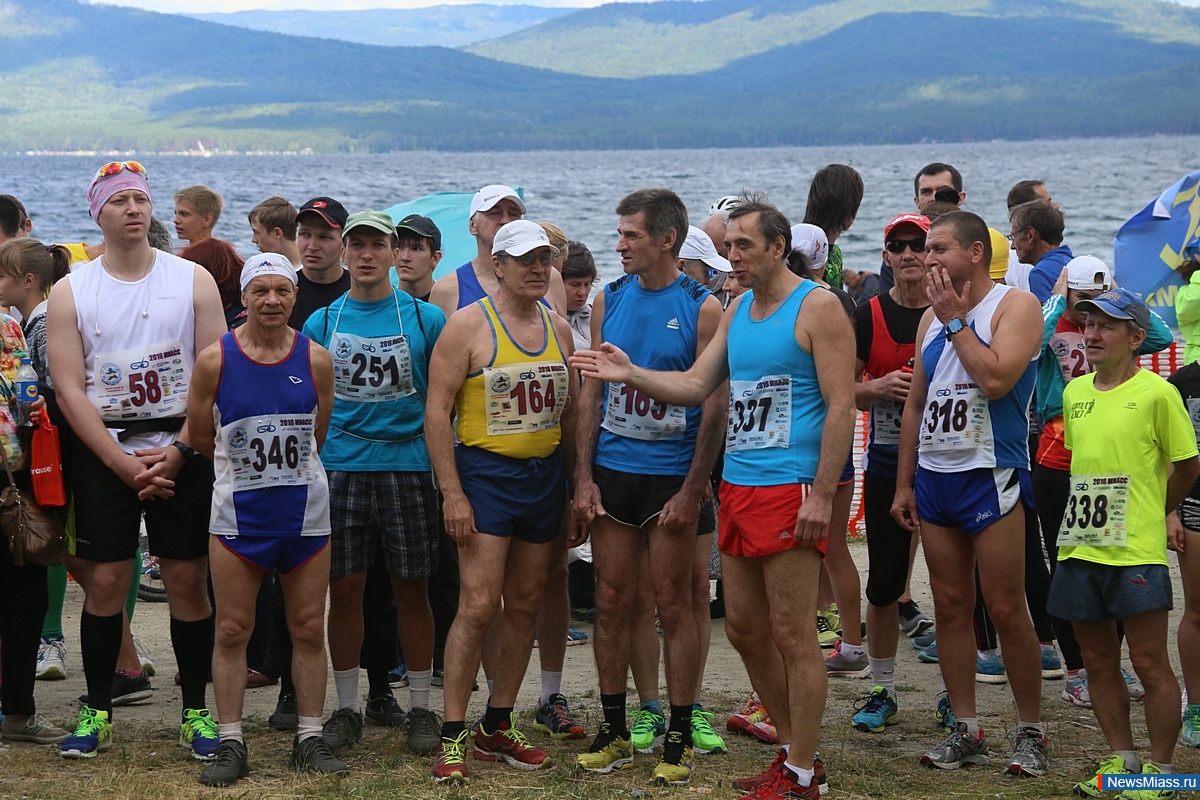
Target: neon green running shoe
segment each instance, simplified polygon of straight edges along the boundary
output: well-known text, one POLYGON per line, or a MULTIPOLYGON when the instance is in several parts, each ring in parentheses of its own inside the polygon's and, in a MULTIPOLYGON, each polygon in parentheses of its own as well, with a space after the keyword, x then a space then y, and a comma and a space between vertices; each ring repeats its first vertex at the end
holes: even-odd
POLYGON ((713 713, 703 711, 700 705, 695 705, 691 714, 691 731, 693 752, 700 755, 727 753, 727 747, 724 741, 715 731, 711 723, 714 717, 713 713))
POLYGON ((623 769, 632 765, 634 756, 633 748, 629 739, 622 738, 613 732, 608 722, 601 724, 598 734, 588 751, 577 756, 576 768, 584 771, 598 773, 609 773, 616 769, 623 769))
POLYGON ((217 723, 211 716, 207 709, 184 709, 184 721, 180 725, 179 745, 192 751, 192 758, 203 761, 213 761, 216 757, 216 752, 219 745, 219 739, 217 723))
POLYGON ((630 740, 637 753, 648 754, 663 744, 666 734, 666 725, 664 717, 649 707, 642 707, 637 713, 631 731, 630 740))
POLYGON ((60 744, 60 755, 65 758, 94 758, 99 751, 106 749, 111 745, 112 729, 109 712, 95 710, 84 704, 81 709, 78 723, 74 733, 60 744))

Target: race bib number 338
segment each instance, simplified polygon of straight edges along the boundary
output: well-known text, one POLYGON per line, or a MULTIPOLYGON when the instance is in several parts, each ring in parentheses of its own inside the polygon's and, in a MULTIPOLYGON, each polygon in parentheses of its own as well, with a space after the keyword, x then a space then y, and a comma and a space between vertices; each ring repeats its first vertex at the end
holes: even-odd
POLYGON ((1064 514, 1058 541, 1058 546, 1126 547, 1126 532, 1130 482, 1130 475, 1071 475, 1071 492, 1064 514))

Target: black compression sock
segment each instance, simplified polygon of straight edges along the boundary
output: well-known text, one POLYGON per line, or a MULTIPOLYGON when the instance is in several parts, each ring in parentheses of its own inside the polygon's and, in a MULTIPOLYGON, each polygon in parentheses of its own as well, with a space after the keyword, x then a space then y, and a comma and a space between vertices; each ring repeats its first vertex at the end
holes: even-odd
POLYGON ((103 617, 94 615, 84 610, 81 615, 80 630, 80 642, 88 692, 88 705, 95 710, 108 712, 111 721, 112 711, 112 685, 121 645, 123 612, 103 617))
POLYGON ((206 709, 206 686, 211 668, 215 619, 211 616, 201 620, 187 622, 171 617, 170 626, 172 645, 180 675, 183 709, 206 709))
POLYGON ((601 700, 604 718, 612 733, 622 738, 628 738, 629 733, 627 725, 626 710, 626 693, 617 694, 601 694, 601 700))

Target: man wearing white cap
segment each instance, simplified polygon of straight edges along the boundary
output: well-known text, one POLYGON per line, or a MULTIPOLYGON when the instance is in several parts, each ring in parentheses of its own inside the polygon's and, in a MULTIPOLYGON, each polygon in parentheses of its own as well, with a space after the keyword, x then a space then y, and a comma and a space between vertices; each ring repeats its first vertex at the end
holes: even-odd
POLYGON ((328 428, 333 402, 333 374, 330 353, 287 325, 296 297, 296 270, 285 256, 263 253, 248 260, 241 273, 242 301, 248 311, 247 322, 204 350, 197 359, 188 405, 189 437, 199 454, 213 461, 216 473, 210 519, 209 552, 219 625, 213 657, 213 677, 219 717, 219 744, 214 762, 201 770, 201 784, 227 787, 250 772, 241 721, 246 679, 246 646, 254 627, 256 600, 263 577, 276 570, 280 576, 293 646, 292 672, 298 696, 299 728, 290 758, 293 769, 344 774, 348 767, 334 757, 320 734, 326 679, 323 615, 329 580, 329 493, 326 473, 318 454, 328 428))
POLYGON ((702 229, 689 225, 677 262, 678 269, 686 275, 706 287, 719 276, 722 282, 732 269, 728 260, 719 254, 712 240, 702 229))
POLYGON ((212 467, 187 446, 185 404, 196 354, 217 340, 226 329, 219 292, 211 275, 203 267, 150 247, 151 196, 145 168, 135 160, 104 164, 88 188, 89 209, 104 236, 105 254, 57 283, 50 296, 47 317, 48 359, 59 403, 75 435, 68 438, 77 526, 75 554, 89 563, 89 581, 80 627, 88 694, 75 734, 60 745, 63 757, 90 758, 111 744, 112 681, 121 643, 123 611, 144 514, 152 554, 160 557, 170 605, 172 642, 180 672, 183 707, 179 742, 200 760, 212 759, 217 743, 216 726, 205 707, 206 682, 212 647, 212 613, 206 590, 208 531, 205 523, 213 479, 212 467))
MULTIPOLYGON (((492 248, 497 231, 507 223, 525 218, 526 205, 514 189, 506 185, 496 184, 483 187, 474 196, 470 205, 469 230, 478 244, 476 257, 435 283, 429 300, 443 310, 447 318, 459 309, 493 294, 498 288, 498 280, 492 266, 492 248)), ((543 302, 565 319, 567 314, 566 297, 561 275, 556 271, 550 275, 546 298, 543 302)))
MULTIPOLYGON (((704 752, 725 748, 695 701, 701 645, 697 616, 708 608, 693 601, 698 570, 707 586, 707 559, 715 523, 709 478, 719 450, 728 400, 723 382, 697 407, 656 402, 627 384, 585 381, 581 393, 574 504, 581 530, 593 532, 593 559, 597 580, 596 654, 604 721, 589 751, 576 761, 585 770, 602 773, 631 764, 634 749, 646 752, 663 743, 662 759, 650 778, 658 784, 683 784, 689 780, 695 738, 705 739, 704 752), (626 721, 626 674, 630 659, 630 620, 643 548, 649 547, 649 578, 665 637, 670 714, 668 722, 661 704, 644 704, 632 730, 626 721)), ((593 303, 592 347, 609 342, 627 351, 635 364, 658 369, 688 370, 710 342, 722 318, 720 305, 700 283, 679 272, 684 259, 718 259, 705 233, 687 226, 687 211, 679 197, 667 189, 640 189, 618 203, 618 251, 626 275, 608 285, 593 303), (684 256, 685 238, 692 248, 684 256)))
POLYGON ((498 284, 496 291, 451 316, 436 345, 430 363, 425 425, 427 451, 444 496, 443 509, 446 530, 459 546, 462 589, 458 614, 450 631, 445 652, 444 697, 445 716, 440 755, 432 771, 436 781, 464 781, 468 778, 465 715, 486 632, 505 602, 494 633, 496 659, 491 696, 473 740, 474 758, 534 770, 549 766, 549 758, 516 730, 512 710, 528 663, 534 626, 543 599, 546 573, 559 550, 556 544, 566 504, 566 483, 574 422, 571 401, 579 382, 565 364, 573 348, 570 326, 541 303, 556 271, 551 266, 558 254, 539 225, 518 219, 498 228, 493 239, 491 263, 498 284))

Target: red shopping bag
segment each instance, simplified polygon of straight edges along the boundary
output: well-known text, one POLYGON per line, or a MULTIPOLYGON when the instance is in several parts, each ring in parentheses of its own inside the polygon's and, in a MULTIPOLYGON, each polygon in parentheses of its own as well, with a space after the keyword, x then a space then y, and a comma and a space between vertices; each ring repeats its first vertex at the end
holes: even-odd
POLYGON ((40 507, 58 507, 67 505, 63 476, 62 462, 58 430, 51 422, 46 409, 40 409, 39 423, 32 435, 30 462, 32 481, 35 499, 40 507))

